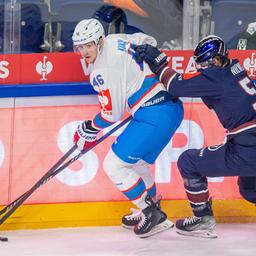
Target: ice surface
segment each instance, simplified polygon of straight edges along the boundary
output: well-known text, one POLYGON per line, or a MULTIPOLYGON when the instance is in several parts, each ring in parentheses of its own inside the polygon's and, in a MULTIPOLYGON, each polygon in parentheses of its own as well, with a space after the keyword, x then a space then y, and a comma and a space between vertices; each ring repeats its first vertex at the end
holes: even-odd
POLYGON ((222 256, 256 256, 256 224, 217 224, 218 239, 206 239, 181 236, 175 233, 175 228, 156 235, 149 238, 143 239, 136 237, 132 230, 127 230, 120 227, 96 227, 74 228, 56 229, 34 230, 1 231, 0 236, 7 236, 10 242, 0 242, 0 256, 65 256, 69 255, 73 256, 92 255, 109 255, 113 256, 120 255, 136 255, 155 256, 172 255, 183 256, 187 255, 192 256, 210 256, 215 255, 222 256))

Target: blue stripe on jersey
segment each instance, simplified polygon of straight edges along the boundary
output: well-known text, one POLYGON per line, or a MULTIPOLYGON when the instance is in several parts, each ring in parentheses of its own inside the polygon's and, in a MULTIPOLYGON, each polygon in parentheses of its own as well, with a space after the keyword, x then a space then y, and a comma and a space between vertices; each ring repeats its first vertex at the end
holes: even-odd
POLYGON ((137 183, 132 186, 132 187, 125 191, 122 191, 125 196, 130 200, 134 200, 138 198, 144 193, 146 189, 144 181, 140 178, 137 183))
POLYGON ((157 76, 149 76, 151 77, 146 77, 143 82, 141 88, 131 96, 129 97, 128 102, 129 106, 131 107, 135 105, 143 96, 145 94, 149 91, 150 91, 153 86, 157 83, 159 82, 156 77, 157 76))
POLYGON ((100 113, 99 113, 94 117, 93 124, 94 124, 96 128, 103 129, 113 124, 113 122, 110 122, 102 118, 100 113))
POLYGON ((156 195, 156 186, 154 182, 153 186, 147 189, 148 195, 151 197, 155 197, 156 195))

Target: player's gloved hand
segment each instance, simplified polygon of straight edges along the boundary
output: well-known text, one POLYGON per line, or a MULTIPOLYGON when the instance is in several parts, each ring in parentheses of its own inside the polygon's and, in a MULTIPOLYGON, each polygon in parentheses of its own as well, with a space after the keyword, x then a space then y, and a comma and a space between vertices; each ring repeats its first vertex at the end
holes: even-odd
POLYGON ((92 121, 90 120, 85 120, 84 122, 78 125, 77 130, 74 135, 73 140, 77 145, 79 150, 85 150, 95 145, 97 141, 97 135, 100 130, 99 130, 92 126, 92 121))
POLYGON ((156 47, 146 44, 142 45, 140 45, 135 47, 135 58, 140 62, 145 61, 149 66, 153 73, 157 74, 161 72, 163 68, 164 68, 168 65, 167 56, 156 47))

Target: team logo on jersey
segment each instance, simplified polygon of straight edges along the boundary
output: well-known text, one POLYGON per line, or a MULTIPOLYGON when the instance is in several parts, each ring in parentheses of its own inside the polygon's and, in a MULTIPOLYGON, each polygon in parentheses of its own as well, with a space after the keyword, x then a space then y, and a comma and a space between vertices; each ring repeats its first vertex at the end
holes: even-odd
POLYGON ((51 73, 53 69, 53 65, 50 61, 46 61, 47 57, 48 56, 44 56, 43 59, 43 61, 39 61, 36 65, 36 69, 37 73, 41 75, 43 77, 39 80, 44 81, 42 80, 47 80, 46 76, 50 73, 51 73))
POLYGON ((251 77, 256 77, 256 60, 255 53, 252 53, 251 58, 249 58, 249 57, 245 59, 243 64, 245 68, 249 73, 247 74, 251 77))
POLYGON ((101 107, 102 110, 104 114, 108 115, 112 115, 112 103, 109 89, 105 90, 101 90, 98 95, 99 100, 101 107))

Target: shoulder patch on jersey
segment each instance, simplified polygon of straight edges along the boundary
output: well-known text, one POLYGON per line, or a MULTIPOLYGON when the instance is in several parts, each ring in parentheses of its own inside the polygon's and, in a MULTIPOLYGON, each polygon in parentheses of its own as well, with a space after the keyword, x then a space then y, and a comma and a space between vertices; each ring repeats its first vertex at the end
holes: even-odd
POLYGON ((194 73, 186 73, 182 75, 184 76, 182 76, 184 80, 188 80, 189 79, 197 76, 201 74, 201 72, 196 72, 194 73))
POLYGON ((118 39, 118 50, 122 51, 126 51, 126 48, 127 42, 124 41, 120 39, 118 39))

